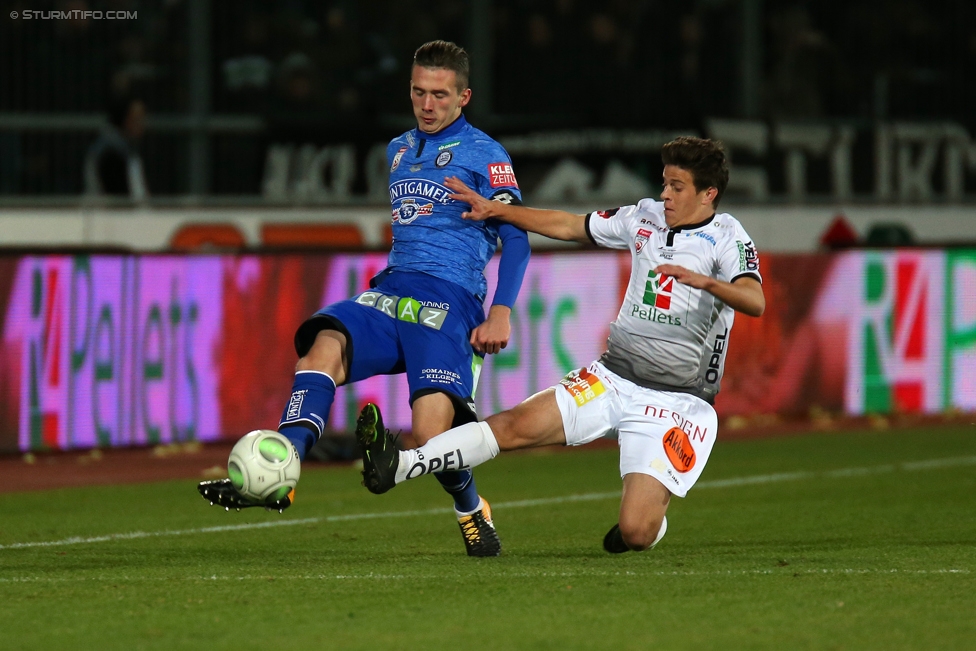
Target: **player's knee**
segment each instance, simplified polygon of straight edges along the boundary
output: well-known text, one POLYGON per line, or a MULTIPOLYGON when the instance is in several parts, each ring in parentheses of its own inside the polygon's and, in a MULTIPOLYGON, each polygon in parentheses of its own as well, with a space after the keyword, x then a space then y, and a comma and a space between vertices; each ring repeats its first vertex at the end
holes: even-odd
POLYGON ((343 382, 345 375, 344 363, 345 349, 345 337, 340 333, 330 330, 324 330, 319 332, 313 344, 307 353, 299 359, 296 365, 296 371, 303 371, 310 370, 319 371, 330 375, 337 384, 343 382))
POLYGON ((652 519, 633 517, 622 517, 619 524, 622 537, 629 548, 635 551, 643 551, 647 549, 654 543, 663 522, 663 516, 658 516, 652 519))
POLYGON ((487 419, 487 423, 491 429, 500 450, 512 450, 530 446, 532 442, 525 429, 521 426, 519 418, 511 409, 491 416, 487 419))
POLYGON ((485 422, 490 428, 500 449, 503 450, 513 449, 514 438, 512 429, 513 423, 510 412, 504 411, 488 417, 485 422))

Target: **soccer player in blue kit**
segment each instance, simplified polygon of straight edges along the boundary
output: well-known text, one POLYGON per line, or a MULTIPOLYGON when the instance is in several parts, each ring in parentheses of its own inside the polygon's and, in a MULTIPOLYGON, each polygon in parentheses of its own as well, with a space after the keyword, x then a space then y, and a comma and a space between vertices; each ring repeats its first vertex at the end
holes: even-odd
MULTIPOLYGON (((420 445, 451 427, 477 420, 473 398, 484 354, 496 353, 507 345, 511 333, 510 316, 531 253, 525 231, 498 221, 477 222, 461 219, 467 205, 449 198, 452 191, 443 185, 445 176, 457 176, 488 199, 517 204, 522 200, 507 152, 486 134, 468 124, 461 111, 471 101, 468 54, 455 44, 436 40, 423 45, 414 53, 410 89, 417 127, 392 140, 387 149, 390 171, 393 241, 387 268, 371 280, 371 290, 324 308, 300 325, 295 337, 298 360, 292 393, 278 428, 303 457, 322 434, 338 386, 381 374, 406 373, 409 384, 413 435, 420 445), (495 252, 499 237, 503 244, 494 298, 486 319, 483 306, 487 291, 484 269, 495 252)), ((468 556, 497 556, 501 549, 488 503, 478 495, 471 471, 448 467, 435 475, 453 499, 468 556)), ((290 496, 271 505, 253 503, 239 494, 227 479, 199 483, 199 490, 206 499, 226 507, 267 506, 280 510, 291 504, 290 496)))

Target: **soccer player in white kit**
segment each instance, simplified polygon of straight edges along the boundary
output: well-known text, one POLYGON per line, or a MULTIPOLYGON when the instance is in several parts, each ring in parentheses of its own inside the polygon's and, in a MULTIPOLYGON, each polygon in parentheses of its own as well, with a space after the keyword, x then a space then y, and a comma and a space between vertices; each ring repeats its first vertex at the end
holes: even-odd
POLYGON ((758 318, 765 309, 758 256, 751 240, 735 217, 715 211, 728 182, 728 164, 720 143, 709 140, 682 136, 662 146, 663 188, 660 201, 645 199, 634 205, 582 215, 510 205, 484 199, 455 178, 446 179, 455 199, 471 205, 464 218, 479 220, 495 218, 555 239, 594 243, 604 248, 629 249, 633 257, 629 286, 616 320, 611 324, 607 351, 597 360, 509 410, 445 432, 415 450, 397 451, 374 404, 364 407, 356 431, 363 449, 365 486, 374 493, 383 493, 404 480, 447 469, 472 467, 497 456, 500 451, 554 444, 582 445, 615 431, 618 436, 623 489, 618 522, 604 537, 604 548, 611 553, 647 550, 662 538, 667 528, 666 511, 672 495, 685 496, 705 467, 717 434, 717 417, 712 405, 719 388, 735 310, 758 318))

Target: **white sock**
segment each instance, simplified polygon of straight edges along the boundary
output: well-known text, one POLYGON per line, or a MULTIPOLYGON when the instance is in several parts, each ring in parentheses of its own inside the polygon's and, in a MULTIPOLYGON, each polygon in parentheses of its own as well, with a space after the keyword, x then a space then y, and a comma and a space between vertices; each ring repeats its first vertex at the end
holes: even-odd
POLYGON ((460 470, 473 467, 490 460, 499 454, 499 447, 491 428, 484 422, 471 422, 443 433, 430 439, 426 444, 418 449, 399 451, 399 463, 395 478, 397 483, 426 474, 448 470, 460 470))
POLYGON ((667 519, 664 515, 661 526, 657 535, 655 539, 648 549, 654 548, 659 541, 663 538, 666 533, 667 529, 667 519))

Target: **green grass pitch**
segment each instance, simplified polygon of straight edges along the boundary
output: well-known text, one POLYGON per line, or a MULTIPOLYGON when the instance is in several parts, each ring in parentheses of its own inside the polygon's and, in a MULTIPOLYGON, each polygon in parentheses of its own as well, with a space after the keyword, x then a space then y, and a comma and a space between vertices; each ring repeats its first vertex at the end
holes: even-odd
POLYGON ((611 556, 601 550, 601 537, 616 520, 619 486, 616 449, 508 454, 476 470, 480 492, 491 500, 505 553, 498 559, 467 559, 446 495, 427 477, 378 497, 364 491, 354 468, 305 468, 296 505, 281 515, 254 510, 231 514, 207 506, 188 481, 0 495, 0 647, 4 649, 467 649, 976 649, 976 426, 911 431, 825 434, 718 443, 699 486, 669 509, 669 534, 654 551, 611 556))

